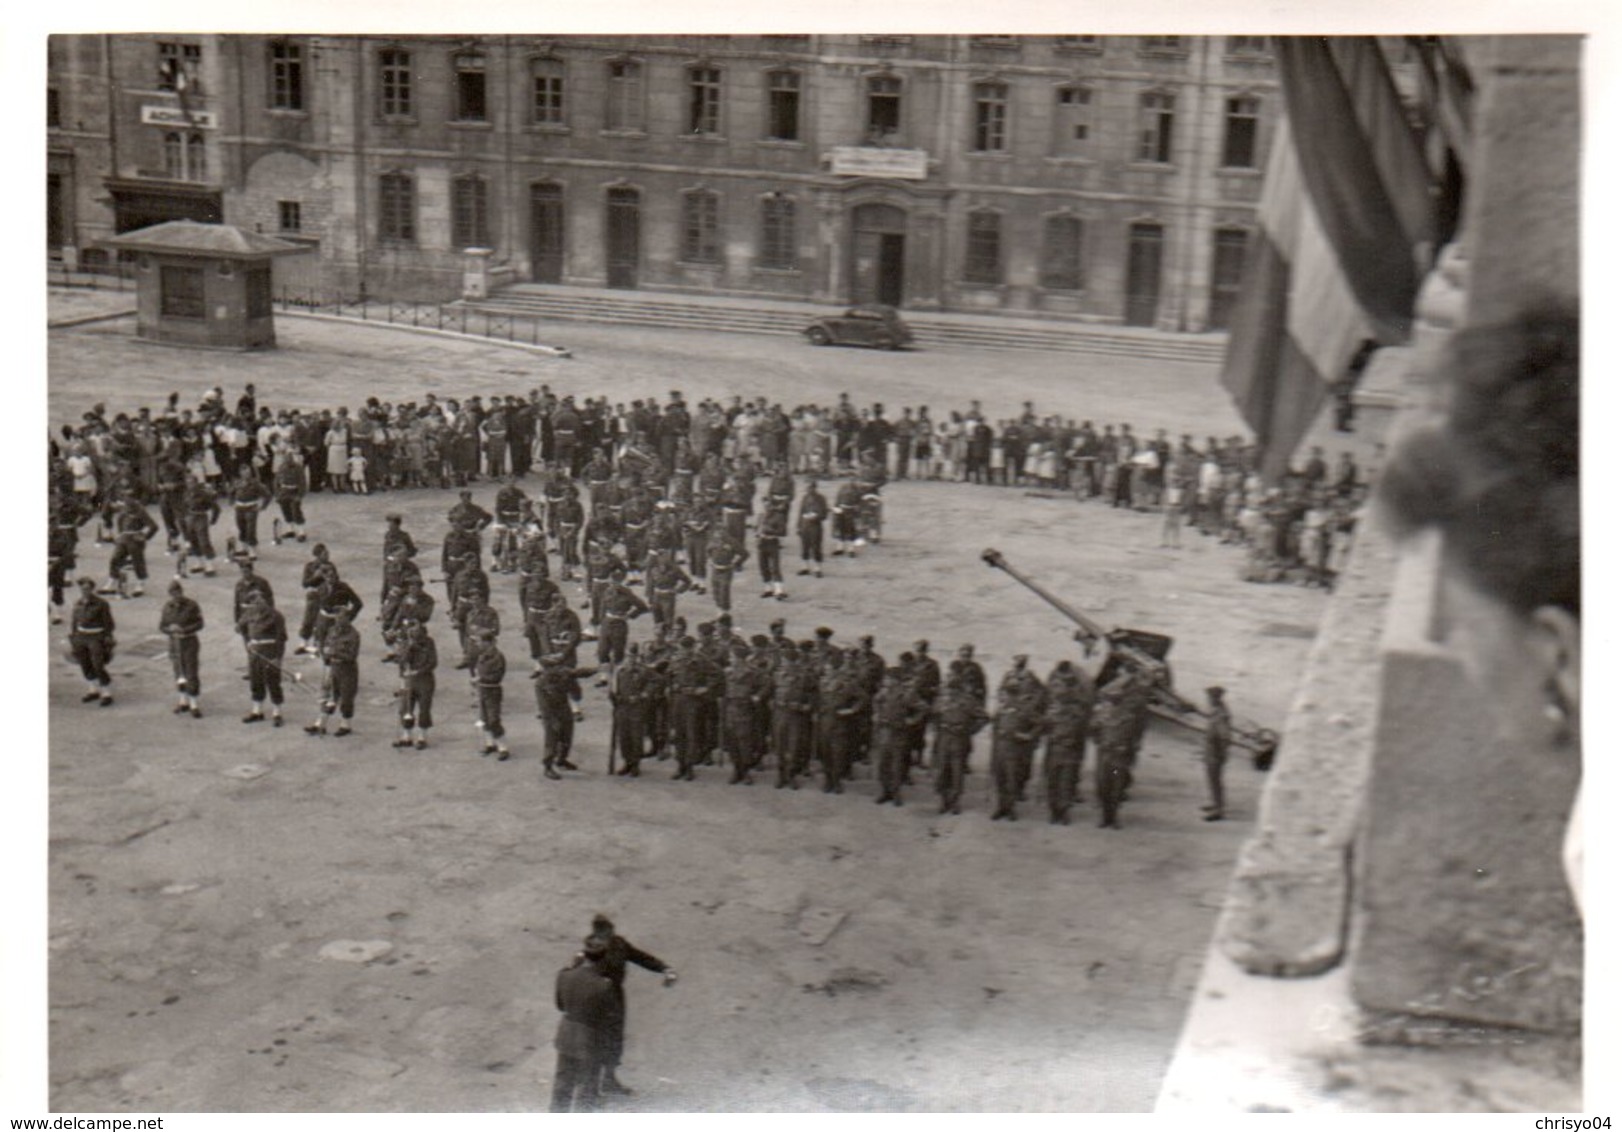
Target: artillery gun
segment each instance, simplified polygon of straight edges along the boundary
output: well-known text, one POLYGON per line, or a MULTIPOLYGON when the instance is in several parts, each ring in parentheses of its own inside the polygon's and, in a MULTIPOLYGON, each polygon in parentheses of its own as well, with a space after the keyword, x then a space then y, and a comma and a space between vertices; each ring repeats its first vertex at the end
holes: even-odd
MULTIPOLYGON (((1105 629, 1008 563, 999 550, 988 548, 980 556, 985 563, 1007 573, 1078 626, 1074 636, 1089 656, 1101 642, 1109 649, 1097 679, 1100 686, 1107 684, 1122 667, 1129 666, 1149 672, 1154 690, 1149 709, 1157 717, 1203 733, 1209 717, 1201 708, 1175 691, 1166 658, 1175 640, 1167 635, 1132 629, 1105 629)), ((1280 740, 1277 732, 1236 717, 1231 722, 1231 742, 1251 752, 1256 769, 1266 771, 1272 766, 1280 740)))

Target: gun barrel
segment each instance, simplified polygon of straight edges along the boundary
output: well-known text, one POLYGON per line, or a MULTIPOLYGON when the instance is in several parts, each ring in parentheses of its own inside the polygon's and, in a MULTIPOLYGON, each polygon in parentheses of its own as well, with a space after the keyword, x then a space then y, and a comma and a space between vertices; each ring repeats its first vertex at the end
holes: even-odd
POLYGON ((1087 617, 1009 564, 1004 556, 993 547, 982 551, 982 560, 992 567, 1002 570, 1036 594, 1081 628, 1090 639, 1103 639, 1107 631, 1098 623, 1087 617))

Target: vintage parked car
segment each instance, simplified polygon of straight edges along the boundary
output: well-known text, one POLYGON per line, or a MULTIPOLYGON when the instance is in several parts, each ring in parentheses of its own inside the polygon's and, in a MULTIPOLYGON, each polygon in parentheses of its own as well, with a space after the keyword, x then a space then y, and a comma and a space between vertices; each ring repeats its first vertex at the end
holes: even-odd
POLYGON ((841 315, 818 319, 802 332, 813 345, 824 346, 832 344, 869 346, 886 349, 899 349, 913 343, 913 334, 892 306, 880 304, 864 304, 849 308, 841 315))

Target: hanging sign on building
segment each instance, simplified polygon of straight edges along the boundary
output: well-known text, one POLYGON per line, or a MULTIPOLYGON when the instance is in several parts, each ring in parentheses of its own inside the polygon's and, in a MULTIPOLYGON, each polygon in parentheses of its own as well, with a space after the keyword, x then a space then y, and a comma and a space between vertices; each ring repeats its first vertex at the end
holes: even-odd
POLYGON ((923 150, 857 146, 841 146, 831 148, 829 155, 831 173, 838 175, 920 180, 927 178, 927 152, 923 150))
POLYGON ((201 110, 187 111, 177 106, 157 105, 142 105, 141 110, 141 121, 145 124, 186 128, 215 129, 217 124, 214 112, 201 110))

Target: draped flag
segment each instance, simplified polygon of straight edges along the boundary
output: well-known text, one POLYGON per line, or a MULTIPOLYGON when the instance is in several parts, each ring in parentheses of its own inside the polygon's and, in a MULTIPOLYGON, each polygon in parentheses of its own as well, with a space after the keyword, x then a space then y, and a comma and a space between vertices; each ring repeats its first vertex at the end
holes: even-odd
POLYGON ((1274 40, 1284 106, 1258 210, 1259 229, 1233 315, 1221 380, 1256 436, 1263 477, 1275 479, 1287 470, 1292 455, 1365 339, 1386 346, 1406 342, 1421 273, 1434 249, 1436 208, 1431 173, 1409 127, 1378 43, 1370 38, 1285 37, 1274 40))

